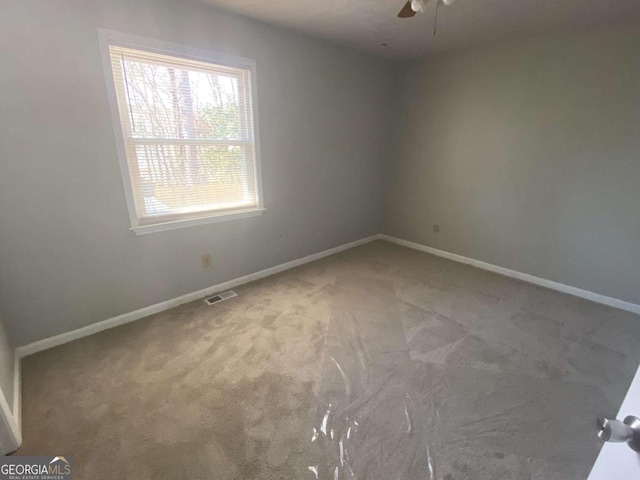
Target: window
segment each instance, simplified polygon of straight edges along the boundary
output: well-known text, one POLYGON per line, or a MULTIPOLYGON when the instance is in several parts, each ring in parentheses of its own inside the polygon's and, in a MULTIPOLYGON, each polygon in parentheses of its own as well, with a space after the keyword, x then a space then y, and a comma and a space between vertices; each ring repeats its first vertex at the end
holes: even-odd
POLYGON ((121 165, 132 227, 138 234, 260 214, 263 210, 261 196, 255 112, 255 63, 251 60, 188 48, 108 31, 101 30, 100 35, 110 91, 121 165))

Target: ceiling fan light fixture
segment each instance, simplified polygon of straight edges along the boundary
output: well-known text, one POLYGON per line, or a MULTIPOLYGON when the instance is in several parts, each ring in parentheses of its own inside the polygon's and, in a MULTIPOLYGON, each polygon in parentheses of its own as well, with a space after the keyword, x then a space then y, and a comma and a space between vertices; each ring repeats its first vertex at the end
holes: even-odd
POLYGON ((424 11, 424 4, 422 0, 411 0, 411 8, 414 12, 419 13, 423 13, 424 11))
POLYGON ((448 6, 452 5, 457 1, 455 0, 441 0, 444 5, 448 6))

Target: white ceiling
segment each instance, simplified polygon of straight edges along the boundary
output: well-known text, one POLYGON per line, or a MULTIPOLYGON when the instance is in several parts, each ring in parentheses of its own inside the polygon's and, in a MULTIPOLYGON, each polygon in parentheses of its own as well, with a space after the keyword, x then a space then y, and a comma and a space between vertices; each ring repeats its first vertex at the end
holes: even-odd
POLYGON ((400 19, 396 16, 406 0, 200 0, 234 12, 385 56, 396 57, 416 57, 435 52, 467 47, 472 45, 569 30, 577 30, 633 21, 640 25, 640 0, 459 0, 452 6, 439 8, 437 38, 431 36, 436 0, 430 0, 424 13, 409 19, 400 19))

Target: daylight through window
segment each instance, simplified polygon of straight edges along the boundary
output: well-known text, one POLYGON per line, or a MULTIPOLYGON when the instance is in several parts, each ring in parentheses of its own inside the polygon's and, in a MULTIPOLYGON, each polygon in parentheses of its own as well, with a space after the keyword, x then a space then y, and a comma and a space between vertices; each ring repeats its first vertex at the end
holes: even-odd
POLYGON ((134 227, 249 211, 261 208, 257 174, 254 123, 252 104, 252 70, 113 45, 108 45, 127 162, 132 201, 135 207, 134 227))

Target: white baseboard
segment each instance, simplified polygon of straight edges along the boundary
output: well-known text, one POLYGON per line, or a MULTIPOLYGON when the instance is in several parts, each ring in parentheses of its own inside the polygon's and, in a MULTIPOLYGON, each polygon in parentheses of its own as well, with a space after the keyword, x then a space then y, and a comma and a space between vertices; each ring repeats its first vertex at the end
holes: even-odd
MULTIPOLYGON (((127 313, 75 330, 19 347, 15 350, 15 363, 13 409, 9 409, 8 399, 0 392, 0 405, 6 425, 18 446, 21 442, 21 358, 57 346, 164 311, 200 298, 279 273, 376 240, 383 240, 420 251, 486 270, 530 283, 638 314, 640 314, 640 305, 599 294, 477 260, 401 239, 383 234, 378 234, 275 266, 194 292, 127 313)), ((0 446, 5 444, 6 439, 0 438, 0 446)))
POLYGON ((231 280, 197 291, 127 313, 52 337, 37 341, 17 348, 15 353, 21 358, 112 328, 155 314, 162 312, 183 304, 226 290, 288 270, 378 239, 380 235, 375 235, 342 245, 298 259, 291 261, 231 280))
POLYGON ((0 454, 3 455, 16 451, 19 446, 22 442, 21 436, 21 432, 17 425, 6 398, 3 392, 1 390, 0 393, 0 454))
POLYGON ((21 386, 22 388, 21 375, 21 358, 17 349, 14 352, 14 384, 13 407, 13 415, 17 426, 19 431, 21 432, 21 423, 22 393, 21 386))
POLYGON ((420 251, 424 252, 489 271, 513 278, 585 299, 598 303, 634 313, 640 314, 640 305, 585 290, 517 271, 484 262, 416 243, 404 240, 384 234, 379 234, 377 238, 420 251))
POLYGON ((14 390, 12 399, 6 397, 4 391, 0 390, 0 422, 2 425, 0 428, 0 455, 4 455, 16 451, 22 442, 21 419, 20 405, 21 399, 20 370, 20 360, 14 351, 14 390), (9 401, 12 405, 11 409, 9 401))
MULTIPOLYGON (((272 267, 194 292, 130 312, 71 331, 16 348, 16 356, 20 358, 57 346, 164 311, 209 295, 282 272, 375 240, 383 240, 486 270, 547 288, 634 313, 640 314, 640 305, 574 287, 495 265, 383 234, 379 234, 336 247, 272 267)), ((13 403, 16 408, 20 408, 20 387, 19 361, 17 362, 16 385, 13 403)))

